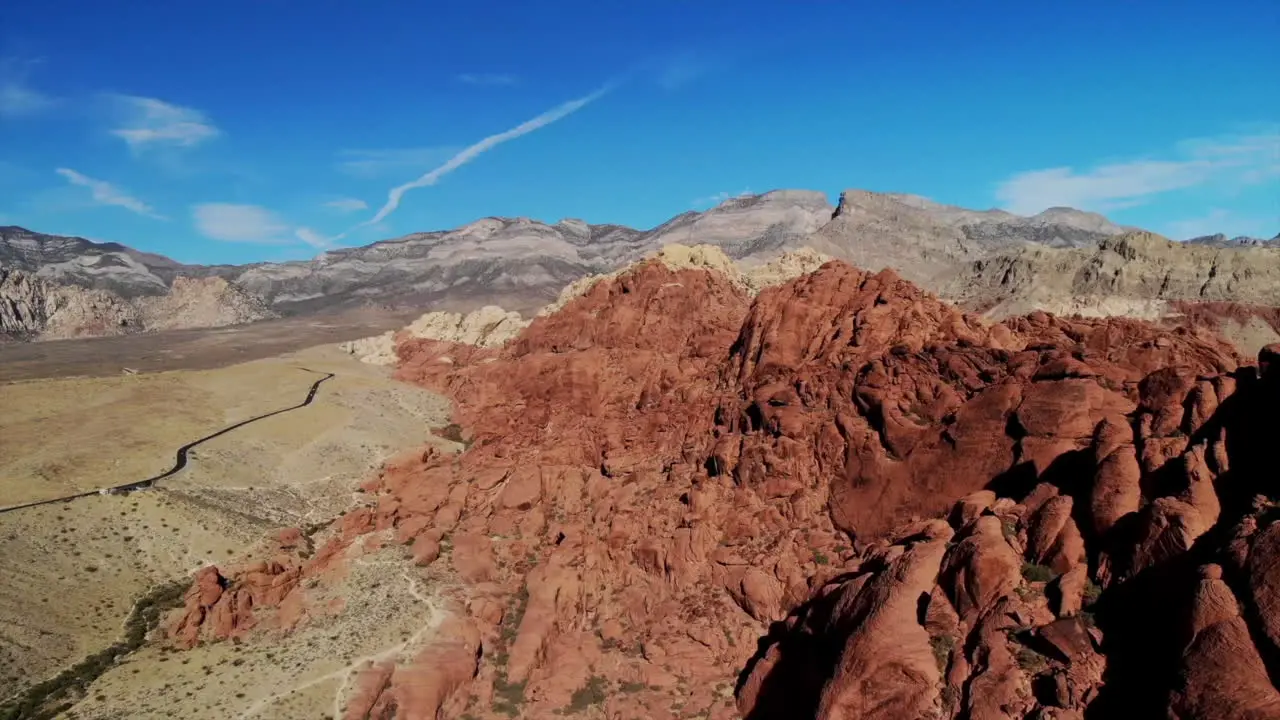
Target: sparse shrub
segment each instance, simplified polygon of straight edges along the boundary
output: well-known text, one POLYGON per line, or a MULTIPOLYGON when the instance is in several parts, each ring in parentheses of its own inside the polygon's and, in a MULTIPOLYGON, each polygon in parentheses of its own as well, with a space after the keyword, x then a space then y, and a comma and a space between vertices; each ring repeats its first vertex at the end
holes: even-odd
POLYGON ((949 709, 953 708, 957 705, 959 698, 958 690, 953 685, 945 685, 941 691, 940 695, 944 708, 949 709))
POLYGON ((1017 535, 1016 519, 1006 517, 1001 519, 1002 533, 1004 538, 1009 541, 1016 539, 1017 535))
POLYGON ((948 635, 930 636, 930 644, 938 667, 941 672, 945 672, 948 665, 949 657, 951 652, 955 646, 955 639, 948 635))
POLYGON ((1083 592, 1083 603, 1086 607, 1095 603, 1100 597, 1102 593, 1102 588, 1091 580, 1086 582, 1083 592))
POLYGON ((647 684, 640 682, 621 682, 619 685, 619 691, 626 693, 633 693, 647 688, 647 684))
POLYGON ((73 705, 67 699, 83 694, 89 685, 117 662, 118 658, 125 656, 142 645, 148 632, 159 622, 161 612, 180 604, 186 589, 186 582, 175 582, 155 589, 136 603, 125 624, 125 639, 89 656, 50 679, 29 688, 25 693, 0 704, 0 720, 34 719, 41 720, 57 717, 73 705))
POLYGON ((1054 573, 1049 567, 1042 565, 1031 563, 1024 563, 1021 570, 1022 577, 1029 582, 1047 582, 1053 579, 1054 573))
POLYGON ((436 431, 437 435, 445 439, 461 444, 465 450, 470 448, 472 441, 465 438, 462 426, 456 423, 451 423, 436 431))
POLYGON ((586 685, 573 693, 568 710, 572 712, 581 712, 589 707, 603 703, 606 698, 605 690, 607 683, 606 679, 600 676, 593 676, 588 679, 586 685))
POLYGON ((1047 663, 1045 657, 1031 649, 1024 646, 1019 648, 1017 655, 1017 661, 1020 668, 1031 675, 1036 675, 1044 671, 1047 667, 1047 663))
POLYGON ((493 711, 517 718, 520 713, 520 707, 523 703, 525 689, 528 682, 510 683, 506 681, 505 667, 495 679, 494 688, 493 711))
POLYGON ((828 565, 830 562, 829 558, 824 554, 820 552, 814 552, 814 560, 816 564, 821 565, 828 565))
POLYGON ((518 716, 523 702, 526 682, 514 683, 507 682, 506 667, 509 658, 508 651, 518 632, 520 624, 527 609, 529 598, 527 586, 522 586, 517 595, 515 606, 505 614, 500 629, 499 641, 494 656, 494 661, 498 668, 494 684, 493 711, 513 717, 518 716))

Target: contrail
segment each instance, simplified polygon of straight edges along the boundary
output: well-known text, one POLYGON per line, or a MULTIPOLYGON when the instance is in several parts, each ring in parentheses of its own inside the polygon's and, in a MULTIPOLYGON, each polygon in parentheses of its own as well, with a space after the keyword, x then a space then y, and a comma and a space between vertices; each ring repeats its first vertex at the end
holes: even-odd
POLYGON ((360 224, 366 226, 380 222, 397 209, 404 194, 411 189, 430 186, 449 173, 466 164, 483 153, 500 144, 527 134, 553 123, 567 116, 598 99, 613 88, 615 84, 611 83, 584 97, 566 102, 546 112, 511 129, 485 138, 461 151, 445 163, 413 181, 389 190, 387 202, 372 219, 360 224))

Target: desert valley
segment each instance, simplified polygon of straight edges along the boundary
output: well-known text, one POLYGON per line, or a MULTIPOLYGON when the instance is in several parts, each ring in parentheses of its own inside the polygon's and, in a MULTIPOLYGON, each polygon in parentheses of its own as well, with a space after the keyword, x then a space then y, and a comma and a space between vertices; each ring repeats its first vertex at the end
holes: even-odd
POLYGON ((1274 484, 1276 412, 1280 398, 1280 240, 1210 236, 1179 242, 1066 207, 1027 216, 946 206, 915 196, 846 190, 833 207, 822 192, 785 190, 728 199, 708 211, 684 213, 653 229, 495 217, 286 263, 193 266, 119 245, 0 227, 0 619, 0 718, 660 718, 1280 718, 1280 525, 1274 484))

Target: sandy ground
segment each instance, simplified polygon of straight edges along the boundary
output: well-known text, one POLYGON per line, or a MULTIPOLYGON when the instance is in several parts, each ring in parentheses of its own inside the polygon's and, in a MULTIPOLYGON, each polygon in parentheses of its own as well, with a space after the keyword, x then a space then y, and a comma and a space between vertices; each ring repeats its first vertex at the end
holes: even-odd
POLYGON ((18 380, 78 376, 116 376, 127 368, 149 373, 177 369, 211 369, 279 355, 324 344, 332 344, 379 334, 387 330, 398 329, 423 313, 421 309, 392 310, 363 307, 343 311, 277 319, 231 327, 177 330, 117 337, 76 339, 31 343, 0 343, 0 383, 18 380))
MULTIPOLYGON (((452 446, 430 435, 430 429, 448 423, 448 404, 442 398, 390 379, 386 369, 360 363, 331 345, 215 369, 166 371, 154 374, 29 381, 0 385, 0 504, 129 482, 170 468, 175 447, 243 418, 300 402, 317 376, 299 367, 336 374, 320 388, 312 405, 243 427, 197 448, 187 469, 151 489, 118 496, 95 496, 0 514, 0 693, 0 702, 118 639, 132 603, 152 586, 186 576, 205 563, 234 561, 276 527, 329 519, 351 504, 354 487, 391 454, 428 442, 452 446)), ((229 647, 219 646, 164 664, 155 648, 144 648, 108 674, 86 700, 94 712, 76 710, 79 717, 163 717, 166 704, 174 701, 161 686, 187 681, 183 716, 234 717, 242 705, 227 688, 248 687, 246 679, 220 666, 229 647), (128 705, 146 700, 155 713, 128 705), (196 680, 210 684, 197 692, 196 680)), ((372 653, 413 635, 425 623, 423 603, 402 599, 410 585, 398 569, 363 586, 355 572, 350 601, 369 593, 399 593, 392 609, 343 621, 352 627, 329 628, 338 645, 372 653)), ((263 691, 244 691, 244 699, 256 703, 296 673, 336 673, 341 656, 322 651, 326 645, 304 633, 293 665, 254 671, 263 691)), ((314 694, 331 704, 335 686, 317 681, 314 694)), ((276 708, 261 717, 290 717, 276 708)))
POLYGON ((339 718, 357 689, 357 673, 375 663, 408 660, 434 639, 435 631, 446 616, 446 601, 441 594, 451 580, 413 568, 397 547, 350 559, 350 573, 337 585, 312 591, 311 604, 321 606, 326 598, 341 597, 344 611, 316 617, 289 633, 256 634, 243 643, 214 643, 179 652, 169 652, 156 643, 145 647, 104 674, 74 710, 78 718, 109 719, 181 717, 276 720, 339 718))
POLYGON ((209 371, 174 371, 143 375, 23 381, 0 385, 0 407, 5 407, 0 422, 0 507, 127 483, 160 474, 173 466, 176 447, 237 422, 300 402, 318 376, 291 362, 271 359, 209 371))

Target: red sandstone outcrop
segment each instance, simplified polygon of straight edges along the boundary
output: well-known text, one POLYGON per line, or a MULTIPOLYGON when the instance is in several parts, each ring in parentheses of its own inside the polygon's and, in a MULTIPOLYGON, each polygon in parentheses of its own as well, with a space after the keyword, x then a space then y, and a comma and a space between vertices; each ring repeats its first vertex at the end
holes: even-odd
POLYGON ((1069 320, 1038 313, 992 325, 963 314, 888 272, 867 274, 837 262, 751 298, 716 271, 671 269, 651 261, 599 283, 501 348, 484 349, 424 339, 402 343, 400 377, 449 393, 472 445, 458 457, 431 451, 399 460, 363 487, 377 502, 346 514, 311 560, 233 574, 204 570, 174 631, 183 642, 238 634, 277 598, 265 591, 340 562, 346 547, 384 537, 408 546, 416 564, 451 573, 465 590, 453 609, 457 624, 407 666, 369 668, 347 713, 352 717, 544 717, 600 710, 606 717, 1081 718, 1087 709, 1182 718, 1275 717, 1277 694, 1269 680, 1280 644, 1280 542, 1266 501, 1277 394, 1274 368, 1240 367, 1232 348, 1213 336, 1128 320, 1069 320))

